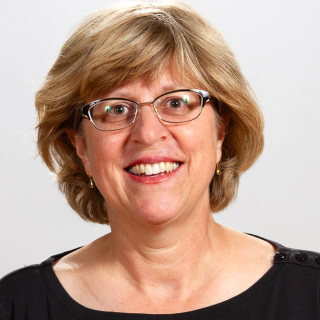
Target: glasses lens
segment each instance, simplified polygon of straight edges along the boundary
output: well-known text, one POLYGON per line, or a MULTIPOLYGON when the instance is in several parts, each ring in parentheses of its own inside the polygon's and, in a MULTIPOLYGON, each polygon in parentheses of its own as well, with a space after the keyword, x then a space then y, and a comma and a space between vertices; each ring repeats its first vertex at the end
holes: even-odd
POLYGON ((189 91, 178 91, 170 93, 161 96, 154 101, 154 104, 158 114, 162 120, 169 122, 176 122, 176 123, 189 121, 195 119, 200 115, 202 106, 203 98, 200 94, 195 92, 189 91))
POLYGON ((117 130, 131 125, 134 121, 136 114, 137 108, 135 103, 130 101, 117 99, 107 99, 96 104, 89 108, 89 112, 91 119, 93 123, 98 129, 105 130, 117 130))

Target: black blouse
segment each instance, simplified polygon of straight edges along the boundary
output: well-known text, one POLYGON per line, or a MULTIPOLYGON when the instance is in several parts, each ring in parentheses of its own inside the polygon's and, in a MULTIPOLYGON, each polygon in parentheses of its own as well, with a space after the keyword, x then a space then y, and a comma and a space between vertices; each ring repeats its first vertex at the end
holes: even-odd
POLYGON ((173 320, 210 319, 233 320, 237 319, 254 320, 260 319, 281 320, 320 320, 320 254, 313 252, 290 249, 273 242, 266 240, 277 247, 273 265, 268 272, 246 291, 226 301, 207 307, 188 312, 173 314, 136 314, 98 311, 84 307, 71 298, 60 283, 53 270, 52 266, 54 261, 71 252, 67 252, 51 257, 39 265, 29 266, 11 273, 0 280, 0 320, 73 320, 77 319, 118 320, 173 320))

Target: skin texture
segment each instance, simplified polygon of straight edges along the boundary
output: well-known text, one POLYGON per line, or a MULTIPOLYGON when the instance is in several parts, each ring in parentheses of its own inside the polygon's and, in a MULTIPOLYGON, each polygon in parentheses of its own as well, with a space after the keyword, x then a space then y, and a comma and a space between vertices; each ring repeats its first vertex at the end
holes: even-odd
MULTIPOLYGON (((113 132, 103 132, 95 129, 89 121, 84 121, 85 139, 77 139, 76 147, 86 169, 92 176, 96 185, 106 200, 110 219, 114 219, 120 212, 124 215, 133 214, 130 218, 137 222, 157 224, 177 218, 186 211, 194 211, 194 207, 202 206, 210 211, 208 197, 209 191, 208 186, 214 173, 216 163, 221 156, 221 148, 224 136, 218 137, 213 109, 208 102, 200 117, 194 121, 177 125, 162 122, 155 115, 151 105, 143 105, 140 109, 138 118, 134 126, 113 132), (124 169, 129 165, 136 162, 140 163, 145 161, 148 163, 159 162, 159 158, 163 157, 167 160, 183 162, 182 166, 168 179, 153 183, 148 180, 137 183, 124 169)), ((187 87, 186 85, 172 80, 166 73, 159 81, 148 86, 142 80, 117 89, 109 93, 106 97, 123 97, 142 102, 151 101, 157 96, 170 90, 187 87)))
MULTIPOLYGON (((55 264, 54 269, 60 281, 72 298, 89 308, 107 311, 153 313, 177 313, 205 307, 231 298, 247 289, 266 273, 272 265, 273 247, 266 242, 221 226, 213 221, 209 204, 209 184, 215 171, 216 164, 220 158, 224 135, 224 128, 218 133, 213 107, 207 103, 198 119, 178 125, 161 122, 154 113, 151 105, 145 104, 141 107, 137 121, 133 126, 114 132, 97 131, 88 120, 83 120, 84 135, 68 133, 86 170, 93 178, 95 185, 106 199, 111 229, 111 233, 61 259, 55 264), (124 169, 135 163, 153 163, 163 161, 181 162, 180 167, 168 175, 144 178, 133 176, 124 169)), ((167 72, 156 82, 148 84, 142 79, 109 92, 105 97, 122 97, 141 102, 151 101, 157 96, 171 90, 187 88, 192 86, 178 81, 167 72)))

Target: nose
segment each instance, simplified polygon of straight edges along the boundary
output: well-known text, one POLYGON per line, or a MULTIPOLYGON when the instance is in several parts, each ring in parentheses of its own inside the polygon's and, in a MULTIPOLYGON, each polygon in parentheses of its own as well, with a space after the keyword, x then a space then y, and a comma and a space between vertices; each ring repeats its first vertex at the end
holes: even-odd
POLYGON ((166 127, 163 123, 158 117, 155 113, 152 102, 147 102, 139 104, 139 111, 131 132, 131 140, 135 143, 139 143, 150 146, 150 145, 154 145, 162 141, 167 139, 169 133, 166 127))

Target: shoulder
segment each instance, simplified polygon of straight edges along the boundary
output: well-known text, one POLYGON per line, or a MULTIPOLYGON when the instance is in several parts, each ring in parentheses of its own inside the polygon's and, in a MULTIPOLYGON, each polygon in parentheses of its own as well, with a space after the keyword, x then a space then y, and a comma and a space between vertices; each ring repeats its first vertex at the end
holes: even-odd
POLYGON ((304 267, 308 267, 313 268, 320 271, 320 253, 318 252, 308 250, 291 248, 270 240, 251 234, 249 235, 269 243, 273 245, 276 250, 274 257, 274 264, 292 264, 304 267))
MULTIPOLYGON (((55 283, 54 274, 52 266, 55 260, 69 253, 71 251, 53 256, 41 263, 25 267, 12 272, 5 276, 0 281, 0 319, 11 318, 9 315, 16 314, 16 319, 23 319, 26 317, 26 313, 37 314, 37 310, 43 310, 55 301, 55 299, 52 288, 52 283, 55 283)), ((31 316, 30 319, 34 319, 31 316)))
POLYGON ((271 257, 273 270, 274 269, 279 271, 273 282, 272 287, 280 286, 284 289, 285 288, 295 291, 296 290, 301 290, 302 286, 305 290, 307 283, 320 292, 320 253, 308 250, 297 249, 284 246, 276 242, 254 235, 249 235, 272 245, 275 250, 273 255, 271 257))
POLYGON ((320 319, 320 253, 312 251, 290 248, 273 241, 268 240, 260 237, 254 236, 273 245, 276 250, 273 256, 272 268, 248 291, 250 295, 249 299, 256 307, 259 306, 259 314, 269 315, 271 319, 320 319))
POLYGON ((249 235, 256 238, 272 244, 275 249, 275 253, 273 259, 273 265, 294 265, 298 267, 297 271, 301 266, 301 270, 310 268, 315 269, 315 272, 320 272, 320 253, 318 252, 308 250, 291 248, 270 240, 254 235, 249 235))
POLYGON ((270 288, 274 295, 278 297, 282 302, 288 299, 292 305, 296 304, 297 309, 304 300, 306 306, 313 302, 313 305, 317 305, 318 310, 320 310, 320 300, 319 296, 320 292, 320 253, 312 251, 292 248, 287 247, 275 242, 261 238, 261 239, 273 244, 276 249, 273 259, 273 270, 276 270, 276 275, 270 284, 270 288))
POLYGON ((11 292, 14 292, 18 286, 21 290, 29 285, 32 285, 36 283, 41 279, 40 264, 36 264, 34 265, 28 266, 17 270, 12 272, 0 279, 0 298, 4 292, 7 294, 11 292))
POLYGON ((287 270, 292 270, 292 272, 302 272, 306 274, 314 273, 320 277, 320 253, 312 251, 297 249, 290 248, 280 245, 278 245, 277 251, 274 257, 274 265, 282 265, 286 266, 287 270))
POLYGON ((8 285, 12 285, 16 283, 22 284, 25 283, 34 283, 34 281, 38 279, 42 279, 41 272, 44 267, 48 266, 52 266, 56 261, 69 254, 79 249, 79 248, 71 250, 58 254, 54 255, 39 264, 35 264, 24 267, 11 272, 0 279, 0 293, 2 288, 8 285))
POLYGON ((274 263, 273 268, 278 271, 276 277, 271 281, 270 286, 267 290, 269 293, 269 300, 273 301, 273 305, 277 305, 279 314, 284 305, 287 307, 287 314, 289 309, 298 320, 297 314, 300 315, 299 319, 319 319, 320 315, 320 254, 312 251, 288 248, 280 245, 274 257, 274 263))
MULTIPOLYGON (((11 319, 13 314, 16 314, 25 310, 34 303, 38 304, 42 302, 40 298, 44 297, 44 293, 46 292, 46 286, 41 273, 41 265, 32 265, 12 272, 4 277, 0 281, 0 319, 11 319)), ((23 315, 20 313, 21 319, 23 319, 23 315)))

